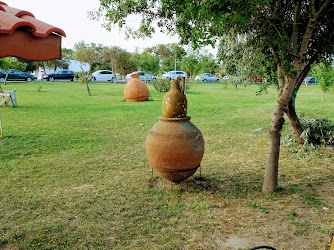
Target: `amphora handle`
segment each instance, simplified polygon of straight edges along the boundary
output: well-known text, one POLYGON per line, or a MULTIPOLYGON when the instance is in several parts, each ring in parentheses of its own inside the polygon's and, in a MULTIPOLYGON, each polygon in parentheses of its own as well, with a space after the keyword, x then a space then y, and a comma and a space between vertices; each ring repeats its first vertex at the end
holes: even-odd
POLYGON ((179 76, 178 75, 177 80, 179 83, 181 80, 182 84, 182 91, 184 95, 186 91, 186 82, 185 77, 181 76, 179 76))

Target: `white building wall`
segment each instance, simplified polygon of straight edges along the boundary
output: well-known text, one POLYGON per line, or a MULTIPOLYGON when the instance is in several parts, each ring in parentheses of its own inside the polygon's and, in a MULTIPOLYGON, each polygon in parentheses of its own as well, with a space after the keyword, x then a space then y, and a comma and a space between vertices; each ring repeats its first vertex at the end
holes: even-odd
MULTIPOLYGON (((82 65, 82 69, 81 68, 81 64, 79 61, 70 59, 71 60, 67 60, 67 61, 69 65, 68 70, 70 70, 76 72, 81 72, 83 68, 84 71, 88 71, 90 68, 89 64, 87 63, 83 63, 82 65)), ((55 72, 54 68, 46 68, 46 72, 44 72, 43 68, 39 67, 38 71, 35 71, 34 73, 39 80, 43 78, 41 77, 45 74, 55 73, 53 72, 55 72)), ((57 68, 56 72, 57 71, 62 70, 62 68, 57 68)))

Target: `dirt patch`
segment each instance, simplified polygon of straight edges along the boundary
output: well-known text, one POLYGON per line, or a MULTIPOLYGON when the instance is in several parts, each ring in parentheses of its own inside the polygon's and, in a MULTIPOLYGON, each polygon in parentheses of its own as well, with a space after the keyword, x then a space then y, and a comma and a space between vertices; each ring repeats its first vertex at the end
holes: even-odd
POLYGON ((218 249, 248 249, 257 246, 265 246, 266 244, 260 240, 261 239, 255 237, 245 238, 241 238, 236 235, 230 235, 228 239, 223 243, 221 242, 217 242, 218 249))

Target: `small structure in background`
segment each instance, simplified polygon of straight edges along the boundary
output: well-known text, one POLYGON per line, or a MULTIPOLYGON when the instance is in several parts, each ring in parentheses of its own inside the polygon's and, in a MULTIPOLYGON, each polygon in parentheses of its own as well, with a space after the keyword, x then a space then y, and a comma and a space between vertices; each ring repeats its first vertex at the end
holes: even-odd
POLYGON ((62 36, 66 37, 65 32, 61 29, 43 22, 35 18, 35 16, 30 12, 11 7, 4 2, 0 1, 0 58, 11 56, 26 60, 37 61, 43 61, 55 59, 61 59, 61 42, 62 36))
MULTIPOLYGON (((61 42, 62 36, 66 37, 65 32, 61 29, 43 22, 35 18, 33 14, 27 11, 11 7, 10 7, 4 2, 0 1, 0 58, 10 56, 32 61, 43 61, 55 59, 61 59, 61 42)), ((7 93, 1 90, 3 99, 1 103, 7 103, 8 93, 13 106, 17 106, 15 93, 16 89, 7 93)), ((3 132, 1 118, 0 120, 1 138, 3 138, 3 132)))
POLYGON ((67 70, 75 72, 82 72, 82 70, 87 71, 90 69, 90 65, 87 63, 82 63, 76 60, 72 59, 66 59, 65 62, 69 65, 65 68, 61 67, 59 67, 56 69, 47 67, 44 69, 41 67, 38 68, 34 73, 37 78, 37 79, 42 80, 44 75, 50 74, 58 72, 62 70, 67 70))

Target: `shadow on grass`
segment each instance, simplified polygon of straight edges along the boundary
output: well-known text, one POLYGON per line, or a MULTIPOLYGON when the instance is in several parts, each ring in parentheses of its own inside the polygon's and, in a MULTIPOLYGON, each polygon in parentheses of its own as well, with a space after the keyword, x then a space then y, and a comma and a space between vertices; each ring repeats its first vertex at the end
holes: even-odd
MULTIPOLYGON (((224 197, 243 198, 251 195, 262 193, 263 176, 261 173, 257 174, 247 172, 228 175, 221 175, 213 176, 201 175, 197 173, 192 177, 178 184, 173 184, 157 176, 150 180, 150 188, 153 188, 157 190, 162 188, 171 191, 171 190, 183 192, 187 192, 206 193, 223 195, 224 197)), ((298 194, 301 196, 305 196, 309 191, 309 184, 305 183, 306 184, 280 186, 276 192, 266 194, 267 199, 273 199, 282 197, 286 195, 298 194)))
POLYGON ((152 188, 159 189, 163 188, 169 190, 174 190, 192 192, 201 192, 218 193, 225 196, 232 196, 237 198, 241 198, 246 196, 253 192, 260 192, 262 185, 262 175, 250 175, 249 173, 245 173, 245 174, 217 176, 207 176, 198 174, 178 184, 173 184, 157 176, 150 180, 150 187, 152 188))

